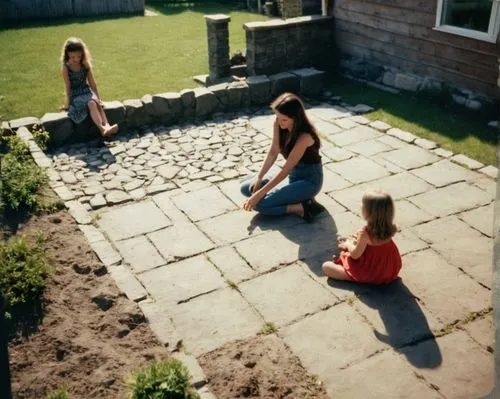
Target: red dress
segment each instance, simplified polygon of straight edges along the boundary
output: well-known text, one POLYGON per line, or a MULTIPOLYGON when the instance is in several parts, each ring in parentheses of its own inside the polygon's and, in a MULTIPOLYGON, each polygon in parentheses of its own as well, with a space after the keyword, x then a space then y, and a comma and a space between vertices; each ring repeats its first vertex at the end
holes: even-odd
POLYGON ((342 265, 346 273, 353 281, 362 283, 377 284, 389 283, 397 278, 402 265, 401 257, 398 249, 392 238, 381 243, 374 243, 371 236, 368 232, 369 241, 362 255, 357 259, 353 259, 349 252, 341 252, 340 256, 335 260, 336 264, 342 265))

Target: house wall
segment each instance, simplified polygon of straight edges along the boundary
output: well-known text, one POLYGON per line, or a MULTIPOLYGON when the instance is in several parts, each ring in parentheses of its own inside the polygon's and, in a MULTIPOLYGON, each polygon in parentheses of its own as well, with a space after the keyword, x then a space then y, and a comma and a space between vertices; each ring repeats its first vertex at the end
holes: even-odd
MULTIPOLYGON (((420 77, 429 77, 455 87, 475 91, 497 100, 500 96, 498 88, 500 45, 472 39, 434 30, 436 18, 437 0, 335 0, 333 7, 333 14, 335 18, 335 31, 336 45, 341 55, 341 66, 365 78, 387 84, 396 83, 398 71, 420 77), (362 63, 370 64, 373 68, 363 68, 362 63)), ((406 86, 415 87, 416 83, 406 81, 406 86)))

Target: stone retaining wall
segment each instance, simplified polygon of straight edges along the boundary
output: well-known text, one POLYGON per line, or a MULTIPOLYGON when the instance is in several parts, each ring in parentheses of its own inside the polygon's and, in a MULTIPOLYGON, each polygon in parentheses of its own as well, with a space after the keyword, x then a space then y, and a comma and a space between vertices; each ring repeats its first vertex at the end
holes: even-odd
POLYGON ((307 67, 314 67, 324 70, 329 70, 334 63, 334 39, 333 34, 334 26, 332 17, 320 16, 307 16, 284 20, 274 19, 262 22, 251 22, 243 25, 246 32, 246 46, 247 68, 248 75, 273 74, 291 69, 307 67))
POLYGON ((472 110, 479 110, 485 107, 489 107, 494 106, 494 100, 486 96, 482 93, 476 92, 458 87, 454 87, 447 83, 439 80, 424 76, 404 72, 386 65, 379 65, 357 57, 348 57, 344 56, 340 61, 340 73, 348 77, 363 81, 368 84, 379 89, 395 93, 401 90, 412 92, 422 92, 427 95, 441 97, 472 110))
MULTIPOLYGON (((118 123, 121 130, 155 123, 166 125, 175 124, 181 121, 206 118, 217 112, 249 107, 255 105, 269 104, 275 97, 284 92, 293 92, 300 95, 310 97, 318 97, 322 92, 325 72, 310 68, 293 70, 269 76, 263 75, 250 77, 245 81, 236 81, 229 83, 224 83, 213 86, 182 90, 180 93, 172 92, 145 95, 140 99, 104 102, 105 111, 110 123, 118 123)), ((53 149, 69 143, 88 141, 98 137, 99 133, 89 118, 81 124, 75 125, 68 116, 66 112, 46 113, 41 119, 30 117, 21 118, 2 123, 2 130, 13 132, 22 127, 30 128, 36 124, 41 124, 50 134, 49 148, 53 149)))

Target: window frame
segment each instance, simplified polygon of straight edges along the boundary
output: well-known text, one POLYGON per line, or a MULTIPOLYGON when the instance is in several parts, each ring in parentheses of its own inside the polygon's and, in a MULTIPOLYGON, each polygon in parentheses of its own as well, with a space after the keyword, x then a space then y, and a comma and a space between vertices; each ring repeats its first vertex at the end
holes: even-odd
POLYGON ((458 27, 450 25, 441 24, 442 12, 444 3, 449 0, 438 0, 437 2, 436 23, 433 29, 437 31, 444 32, 492 43, 496 43, 497 41, 500 28, 500 0, 492 0, 492 7, 489 24, 488 32, 482 32, 458 27))

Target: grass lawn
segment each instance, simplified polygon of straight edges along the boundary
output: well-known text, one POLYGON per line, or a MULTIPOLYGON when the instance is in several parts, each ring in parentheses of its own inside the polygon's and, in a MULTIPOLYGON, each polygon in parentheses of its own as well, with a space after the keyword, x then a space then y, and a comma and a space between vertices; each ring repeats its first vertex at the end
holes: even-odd
POLYGON ((65 40, 72 35, 82 38, 90 48, 98 88, 103 100, 121 100, 139 98, 148 93, 152 94, 170 91, 176 91, 197 86, 191 76, 208 73, 207 33, 204 15, 222 13, 230 15, 230 54, 245 48, 245 33, 242 26, 245 22, 268 19, 260 14, 232 10, 229 6, 215 4, 192 7, 146 7, 160 14, 152 17, 92 18, 67 19, 47 24, 35 23, 11 29, 0 30, 0 120, 8 120, 25 116, 41 117, 45 112, 56 112, 64 100, 64 85, 60 75, 60 51, 65 40))
POLYGON ((340 80, 332 85, 332 90, 335 95, 341 96, 345 102, 353 104, 364 103, 376 109, 365 116, 370 119, 382 121, 423 138, 437 142, 441 147, 457 153, 461 153, 486 164, 496 165, 496 149, 498 142, 498 130, 487 126, 488 121, 494 120, 495 115, 482 115, 472 111, 468 111, 461 107, 445 107, 408 93, 400 94, 393 94, 370 87, 364 84, 348 80, 340 80))
MULTIPOLYGON (((226 5, 212 4, 187 8, 147 6, 160 15, 152 17, 139 17, 68 19, 47 24, 35 23, 16 28, 0 30, 0 121, 26 116, 41 117, 44 113, 57 111, 64 99, 64 85, 59 73, 60 65, 59 58, 62 45, 69 36, 82 37, 91 50, 98 87, 103 100, 122 100, 141 97, 145 94, 151 94, 197 87, 191 76, 208 73, 207 35, 204 14, 224 13, 230 15, 230 49, 231 54, 245 47, 245 34, 242 26, 244 22, 267 19, 259 14, 233 10, 226 5)), ((486 164, 496 164, 497 131, 486 126, 488 120, 476 113, 468 113, 463 110, 446 109, 409 94, 393 95, 352 81, 341 81, 333 85, 333 91, 351 104, 364 103, 376 108, 368 117, 381 120, 414 134, 437 142, 443 147, 457 153, 463 153, 486 164)))

